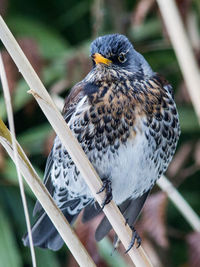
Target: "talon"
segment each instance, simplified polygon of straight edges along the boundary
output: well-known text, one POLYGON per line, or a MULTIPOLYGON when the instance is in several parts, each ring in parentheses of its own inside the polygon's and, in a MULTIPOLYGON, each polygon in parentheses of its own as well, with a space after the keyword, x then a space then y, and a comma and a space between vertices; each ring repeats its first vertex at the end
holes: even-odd
POLYGON ((103 210, 103 209, 107 203, 108 205, 112 199, 112 192, 111 194, 106 192, 106 195, 103 201, 101 209, 103 210))
POLYGON ((99 191, 96 193, 98 194, 104 191, 105 189, 106 191, 106 195, 103 201, 101 209, 102 211, 106 204, 108 204, 112 199, 112 194, 111 181, 108 179, 103 179, 103 184, 99 191))
POLYGON ((96 194, 99 194, 104 191, 107 185, 107 182, 104 180, 103 179, 103 184, 101 188, 100 189, 96 194))
POLYGON ((134 245, 137 240, 137 245, 136 249, 137 247, 138 249, 141 244, 141 239, 139 235, 133 226, 130 226, 130 227, 132 231, 132 236, 131 241, 128 248, 125 252, 126 255, 129 251, 134 245))
POLYGON ((128 218, 126 218, 125 221, 125 227, 128 223, 128 218))

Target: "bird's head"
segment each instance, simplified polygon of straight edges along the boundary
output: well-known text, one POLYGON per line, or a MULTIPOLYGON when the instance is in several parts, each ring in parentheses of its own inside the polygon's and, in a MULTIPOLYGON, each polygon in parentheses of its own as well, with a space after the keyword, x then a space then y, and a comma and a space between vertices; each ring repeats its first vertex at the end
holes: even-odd
POLYGON ((96 66, 99 64, 103 64, 104 66, 116 69, 123 69, 133 73, 141 72, 145 75, 152 75, 152 71, 151 68, 142 55, 135 50, 130 42, 126 36, 118 34, 111 34, 99 37, 92 42, 91 47, 91 56, 93 60, 94 66, 96 66))

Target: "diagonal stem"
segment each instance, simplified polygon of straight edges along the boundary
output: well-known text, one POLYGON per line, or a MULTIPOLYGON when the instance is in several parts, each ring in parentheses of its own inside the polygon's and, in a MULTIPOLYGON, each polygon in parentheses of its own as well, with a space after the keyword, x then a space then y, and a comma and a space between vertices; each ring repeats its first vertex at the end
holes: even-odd
POLYGON ((5 98, 7 112, 9 125, 11 132, 12 145, 13 149, 14 157, 16 168, 18 179, 22 201, 25 217, 27 227, 28 235, 30 242, 30 246, 32 262, 33 267, 37 267, 36 261, 35 252, 33 244, 33 240, 32 237, 30 220, 28 210, 26 198, 24 190, 23 180, 20 171, 19 164, 19 160, 17 150, 16 139, 14 122, 12 106, 11 101, 10 93, 9 89, 6 75, 1 53, 0 54, 0 73, 3 91, 4 93, 4 100, 5 98))
MULTIPOLYGON (((65 122, 62 116, 56 107, 41 81, 35 72, 19 46, 2 18, 0 16, 0 37, 5 46, 31 89, 32 94, 35 98, 63 144, 69 153, 82 175, 89 188, 100 205, 101 205, 106 193, 98 194, 95 193, 102 187, 102 183, 95 170, 80 146, 78 142, 71 132, 68 126, 65 122)), ((125 220, 115 203, 112 201, 104 207, 104 212, 126 249, 127 249, 131 240, 131 229, 125 224, 125 220)), ((136 266, 153 266, 142 248, 142 246, 136 250, 133 248, 129 251, 129 255, 136 266)))

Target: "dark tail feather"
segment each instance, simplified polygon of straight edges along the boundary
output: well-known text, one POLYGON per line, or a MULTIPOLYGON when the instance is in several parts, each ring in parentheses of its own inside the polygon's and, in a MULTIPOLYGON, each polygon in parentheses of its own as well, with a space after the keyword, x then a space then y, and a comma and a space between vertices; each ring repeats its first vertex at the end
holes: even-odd
MULTIPOLYGON (((145 201, 148 195, 149 191, 140 197, 136 199, 128 199, 122 203, 119 207, 120 210, 124 216, 124 217, 129 225, 130 226, 134 224, 141 211, 145 201)), ((112 228, 112 227, 110 223, 107 218, 108 217, 104 217, 97 228, 95 235, 95 239, 98 241, 102 240, 109 232, 112 228)))
POLYGON ((98 203, 97 202, 93 203, 94 202, 90 203, 86 208, 85 206, 84 212, 82 217, 82 221, 83 223, 87 222, 92 219, 98 215, 102 212, 102 210, 98 203))
MULTIPOLYGON (((55 251, 60 249, 63 246, 64 242, 56 229, 46 213, 43 213, 38 219, 32 228, 32 234, 34 246, 40 247, 43 248, 47 248, 55 251)), ((62 210, 62 211, 64 215, 70 224, 72 224, 78 215, 78 214, 72 216, 67 212, 67 208, 66 208, 62 210)), ((29 240, 27 232, 22 239, 25 246, 29 246, 29 240)))

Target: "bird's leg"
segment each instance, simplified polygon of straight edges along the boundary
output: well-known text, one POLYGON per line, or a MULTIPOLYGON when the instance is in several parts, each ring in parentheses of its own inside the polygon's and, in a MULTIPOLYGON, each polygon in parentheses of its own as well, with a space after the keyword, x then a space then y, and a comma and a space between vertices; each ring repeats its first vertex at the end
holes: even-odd
POLYGON ((104 191, 105 189, 106 191, 106 195, 103 201, 101 209, 102 209, 102 211, 106 204, 107 204, 111 201, 113 196, 112 197, 112 192, 111 181, 107 178, 103 178, 105 179, 102 179, 103 184, 99 191, 96 193, 98 194, 104 191))
POLYGON ((132 236, 131 241, 128 248, 125 252, 125 253, 129 253, 128 252, 134 245, 137 240, 137 247, 138 249, 141 244, 141 239, 139 235, 133 226, 130 226, 130 227, 132 231, 132 236))

